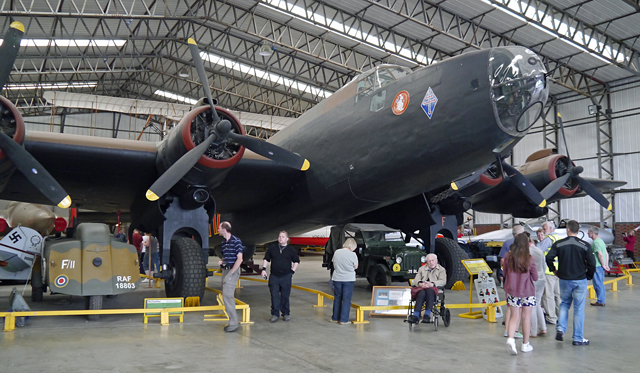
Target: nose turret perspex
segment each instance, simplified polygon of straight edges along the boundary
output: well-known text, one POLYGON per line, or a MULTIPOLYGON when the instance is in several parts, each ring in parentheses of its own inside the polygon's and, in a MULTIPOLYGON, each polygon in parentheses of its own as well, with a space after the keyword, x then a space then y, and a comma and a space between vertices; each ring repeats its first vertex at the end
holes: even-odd
POLYGON ((546 83, 546 69, 540 57, 531 50, 521 47, 503 47, 493 49, 490 54, 489 70, 491 86, 491 97, 497 122, 501 129, 510 135, 520 137, 524 136, 530 128, 540 116, 548 97, 548 87, 546 83))

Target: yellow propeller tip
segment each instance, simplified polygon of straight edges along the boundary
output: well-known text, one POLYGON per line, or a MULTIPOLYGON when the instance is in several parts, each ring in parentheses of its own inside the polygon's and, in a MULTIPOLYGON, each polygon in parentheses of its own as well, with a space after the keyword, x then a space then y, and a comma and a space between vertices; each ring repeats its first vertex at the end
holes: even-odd
POLYGON ((196 45, 196 43, 194 39, 192 38, 188 38, 188 44, 196 45))
POLYGON ((561 117, 561 114, 560 113, 556 114, 559 116, 557 117, 561 117))
POLYGON ((146 198, 151 201, 155 201, 159 199, 159 198, 153 191, 149 190, 146 193, 146 198))
POLYGON ((10 27, 18 30, 22 32, 23 34, 25 31, 24 25, 21 22, 15 21, 10 24, 10 27))
POLYGON ((457 191, 458 189, 458 187, 454 181, 453 183, 452 181, 451 186, 452 189, 457 191))
POLYGON ((612 206, 611 203, 610 203, 607 209, 607 210, 611 211, 612 210, 612 206))
POLYGON ((539 207, 543 208, 545 207, 547 203, 546 200, 543 200, 539 205, 539 207))
POLYGON ((68 194, 61 202, 59 202, 57 206, 61 208, 68 208, 70 207, 72 202, 68 194))
POLYGON ((309 169, 310 168, 310 164, 308 160, 306 158, 301 168, 302 171, 305 171, 309 169))

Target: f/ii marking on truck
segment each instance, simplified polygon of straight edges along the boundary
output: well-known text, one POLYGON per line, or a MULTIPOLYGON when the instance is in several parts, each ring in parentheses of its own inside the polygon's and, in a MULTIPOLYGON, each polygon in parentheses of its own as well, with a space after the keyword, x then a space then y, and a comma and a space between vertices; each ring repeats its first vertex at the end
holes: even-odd
POLYGON ((71 269, 75 268, 75 260, 64 259, 62 260, 61 269, 66 269, 64 268, 71 269))

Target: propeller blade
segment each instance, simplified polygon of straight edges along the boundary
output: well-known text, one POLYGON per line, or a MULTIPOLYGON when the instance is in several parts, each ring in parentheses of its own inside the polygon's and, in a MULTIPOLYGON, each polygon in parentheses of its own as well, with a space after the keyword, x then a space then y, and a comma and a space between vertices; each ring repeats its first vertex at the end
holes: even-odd
POLYGON ((482 174, 486 169, 486 167, 473 172, 469 175, 454 181, 450 185, 452 189, 457 191, 465 188, 470 185, 474 184, 479 181, 482 174))
POLYGON ((62 208, 68 208, 71 204, 71 200, 69 196, 59 184, 34 157, 1 130, 0 132, 0 147, 8 158, 21 173, 47 198, 56 205, 62 208))
POLYGON ((229 137, 241 145, 258 154, 289 167, 305 171, 310 167, 309 161, 303 157, 299 155, 262 140, 252 137, 238 134, 233 132, 229 132, 229 137))
POLYGON ((506 163, 502 162, 502 166, 505 171, 509 177, 514 183, 531 202, 542 208, 546 206, 546 200, 535 187, 534 185, 530 183, 528 179, 516 169, 512 166, 506 163))
POLYGON ((578 182, 581 188, 592 198, 599 204, 606 209, 610 211, 612 207, 611 203, 601 194, 596 187, 588 181, 581 177, 577 176, 575 178, 578 182))
POLYGON ((0 63, 0 93, 2 93, 5 84, 8 80, 16 58, 24 32, 24 26, 19 22, 12 22, 10 28, 6 34, 2 45, 0 48, 0 56, 2 56, 0 63))
POLYGON ((203 87, 206 98, 208 99, 214 121, 214 123, 220 120, 215 109, 213 102, 212 95, 210 89, 209 84, 204 67, 202 60, 200 56, 200 52, 194 39, 188 38, 188 43, 194 64, 195 64, 199 79, 203 87))
POLYGON ((198 161, 215 138, 216 134, 212 133, 207 139, 185 154, 159 177, 148 190, 146 193, 146 198, 151 201, 154 201, 169 191, 198 161))
POLYGON ((546 200, 550 198, 558 192, 571 176, 570 172, 554 180, 545 187, 540 193, 546 200))

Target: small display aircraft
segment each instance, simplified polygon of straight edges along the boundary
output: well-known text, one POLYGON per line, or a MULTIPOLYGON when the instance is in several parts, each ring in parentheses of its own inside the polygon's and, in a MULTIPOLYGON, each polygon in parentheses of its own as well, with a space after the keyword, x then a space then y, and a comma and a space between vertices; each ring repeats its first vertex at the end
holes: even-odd
MULTIPOLYGON (((355 222, 386 224, 422 240, 426 250, 435 251, 451 277, 463 280, 467 275, 459 260, 467 256, 453 240, 465 209, 474 208, 510 213, 545 214, 547 201, 566 197, 565 189, 574 194, 582 189, 608 208, 608 202, 588 180, 579 177, 580 169, 564 158, 547 164, 564 164, 543 177, 529 180, 528 175, 503 161, 541 115, 548 93, 545 65, 533 51, 516 45, 469 52, 414 71, 397 65, 381 65, 366 71, 266 141, 246 136, 238 120, 226 110, 215 106, 196 40, 186 40, 206 96, 206 105, 193 109, 158 144, 55 133, 25 132, 24 122, 17 108, 8 100, 0 96, 2 128, 0 135, 0 198, 69 206, 72 198, 76 207, 103 212, 130 212, 131 227, 156 233, 162 246, 162 274, 168 296, 202 296, 204 292, 210 223, 217 212, 233 226, 232 232, 247 246, 246 257, 250 257, 255 244, 272 241, 281 228, 293 235, 328 225, 355 222), (494 189, 520 198, 516 210, 490 193, 494 189)), ((14 23, 5 37, 0 66, 0 84, 6 83, 22 37, 21 25, 14 23)))

